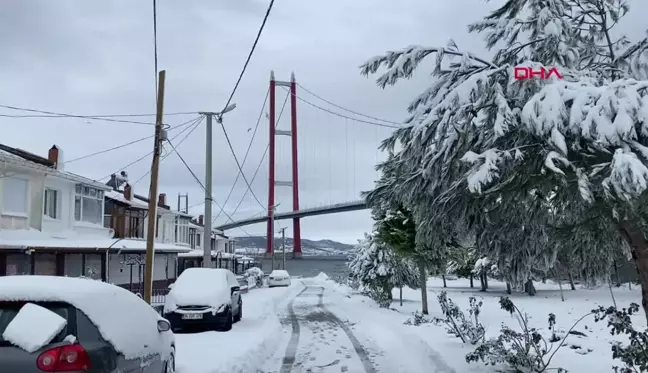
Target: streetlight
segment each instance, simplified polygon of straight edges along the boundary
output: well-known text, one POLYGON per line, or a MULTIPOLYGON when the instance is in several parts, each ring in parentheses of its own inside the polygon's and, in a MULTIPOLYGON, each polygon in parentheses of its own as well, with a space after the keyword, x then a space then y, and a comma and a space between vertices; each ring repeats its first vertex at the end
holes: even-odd
POLYGON ((236 104, 232 103, 220 112, 203 112, 199 113, 206 116, 206 151, 205 174, 205 191, 204 220, 203 267, 207 268, 211 268, 211 248, 212 204, 213 200, 212 195, 212 118, 215 116, 218 123, 222 124, 222 115, 236 109, 236 104))

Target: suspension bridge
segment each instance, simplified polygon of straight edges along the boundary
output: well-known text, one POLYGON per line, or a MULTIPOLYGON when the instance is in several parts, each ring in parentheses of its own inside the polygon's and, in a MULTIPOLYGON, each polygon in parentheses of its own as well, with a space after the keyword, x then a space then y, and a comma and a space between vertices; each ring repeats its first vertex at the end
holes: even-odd
MULTIPOLYGON (((213 221, 216 228, 224 231, 265 222, 267 239, 266 254, 271 254, 274 249, 275 221, 292 220, 293 240, 293 256, 300 257, 302 253, 300 219, 320 215, 335 214, 366 209, 367 205, 360 195, 362 191, 370 190, 377 175, 375 166, 385 158, 378 148, 381 142, 392 133, 399 123, 378 118, 347 109, 320 96, 297 83, 294 73, 289 81, 276 80, 271 72, 268 92, 261 110, 267 120, 267 137, 266 150, 250 182, 246 178, 242 168, 248 157, 249 147, 232 188, 233 191, 242 175, 247 189, 232 214, 227 214, 224 221, 218 221, 228 200, 223 205, 213 221), (258 211, 250 217, 236 220, 231 217, 242 205, 244 199, 258 211), (254 184, 259 171, 265 165, 267 169, 267 182, 254 184), (283 103, 278 106, 277 95, 283 96, 283 103), (304 194, 308 197, 306 204, 300 199, 304 194), (288 103, 289 116, 284 115, 288 103)), ((258 122, 250 146, 259 127, 258 122)))

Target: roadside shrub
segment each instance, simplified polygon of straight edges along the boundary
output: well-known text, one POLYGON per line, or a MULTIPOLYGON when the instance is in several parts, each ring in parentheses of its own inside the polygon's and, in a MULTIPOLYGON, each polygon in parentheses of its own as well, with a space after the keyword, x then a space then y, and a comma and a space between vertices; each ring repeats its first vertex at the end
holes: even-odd
POLYGON ((444 324, 448 333, 462 340, 463 343, 469 343, 474 345, 484 340, 485 328, 479 321, 479 316, 481 312, 482 301, 477 302, 476 297, 470 297, 469 302, 470 306, 468 319, 464 313, 451 299, 447 297, 447 293, 443 290, 437 297, 440 307, 444 317, 442 318, 434 317, 433 322, 437 325, 444 324))
POLYGON ((264 283, 263 284, 265 274, 264 273, 260 268, 256 267, 250 267, 250 268, 246 270, 243 276, 248 282, 248 284, 252 281, 255 285, 257 287, 262 287, 264 283))
POLYGON ((571 334, 574 328, 579 322, 593 313, 586 314, 578 320, 566 334, 565 338, 557 337, 555 329, 556 317, 552 312, 548 316, 548 329, 552 333, 548 343, 536 328, 531 328, 528 323, 528 315, 521 312, 517 306, 507 297, 501 297, 499 301, 501 308, 517 319, 521 330, 517 332, 505 325, 501 325, 500 334, 497 338, 488 340, 466 356, 467 363, 482 361, 487 365, 495 365, 502 364, 506 365, 508 370, 512 372, 539 373, 551 370, 560 373, 566 373, 565 368, 550 368, 551 361, 556 352, 565 345, 566 337, 571 334), (553 345, 559 340, 559 344, 553 345))
POLYGON ((417 310, 413 314, 413 318, 408 318, 404 323, 404 325, 411 325, 418 326, 422 324, 426 324, 432 322, 428 317, 417 310))
POLYGON ((640 309, 638 304, 632 303, 629 307, 619 310, 614 307, 603 308, 602 306, 597 309, 593 310, 596 322, 607 320, 611 335, 625 335, 630 341, 629 345, 625 346, 620 342, 617 341, 613 343, 611 349, 613 354, 613 358, 621 361, 625 365, 621 367, 617 366, 613 367, 615 373, 636 373, 648 371, 648 331, 639 331, 635 330, 632 324, 631 316, 639 312, 640 309))

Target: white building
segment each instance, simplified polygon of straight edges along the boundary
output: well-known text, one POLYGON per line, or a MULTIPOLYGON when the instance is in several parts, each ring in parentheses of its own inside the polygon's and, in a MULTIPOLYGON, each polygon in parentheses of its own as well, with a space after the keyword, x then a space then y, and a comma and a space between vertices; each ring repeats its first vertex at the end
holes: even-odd
MULTIPOLYGON (((55 145, 49 150, 47 159, 25 151, 0 144, 0 275, 35 274, 70 276, 87 276, 125 286, 141 285, 144 273, 144 259, 146 240, 148 200, 142 197, 125 199, 122 192, 113 191, 111 187, 69 172, 65 171, 61 150, 55 145), (128 225, 128 234, 123 233, 128 225)), ((165 286, 177 277, 177 253, 190 251, 189 236, 190 216, 172 211, 163 201, 159 201, 156 234, 154 272, 154 285, 165 286)))
POLYGON ((40 274, 77 276, 84 275, 97 278, 105 278, 103 267, 106 256, 95 248, 79 247, 70 247, 67 243, 71 240, 110 240, 111 230, 103 226, 104 193, 110 189, 104 185, 83 177, 63 170, 62 151, 54 145, 48 152, 48 159, 25 151, 0 144, 0 275, 29 274, 40 274))

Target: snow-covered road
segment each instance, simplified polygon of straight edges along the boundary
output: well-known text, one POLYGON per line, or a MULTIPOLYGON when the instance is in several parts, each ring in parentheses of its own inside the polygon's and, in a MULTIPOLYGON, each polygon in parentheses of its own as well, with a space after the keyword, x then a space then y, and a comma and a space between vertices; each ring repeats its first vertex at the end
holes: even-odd
POLYGON ((256 289, 244 295, 244 319, 227 333, 211 332, 177 335, 177 372, 182 373, 323 373, 339 372, 360 373, 421 373, 425 372, 454 373, 432 349, 417 336, 407 333, 401 325, 394 327, 393 320, 387 321, 383 312, 362 303, 351 302, 347 294, 348 288, 341 287, 323 276, 295 281, 290 288, 256 289))

